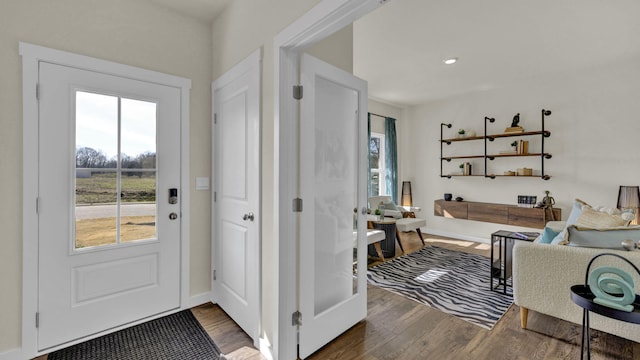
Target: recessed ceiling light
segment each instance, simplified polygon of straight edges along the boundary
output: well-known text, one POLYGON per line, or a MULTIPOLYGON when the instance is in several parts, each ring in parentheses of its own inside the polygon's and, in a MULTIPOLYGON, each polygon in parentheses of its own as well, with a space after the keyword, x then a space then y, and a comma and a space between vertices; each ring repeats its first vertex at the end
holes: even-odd
POLYGON ((451 57, 453 58, 448 58, 443 60, 444 64, 449 65, 455 64, 457 62, 458 58, 456 57, 451 57))

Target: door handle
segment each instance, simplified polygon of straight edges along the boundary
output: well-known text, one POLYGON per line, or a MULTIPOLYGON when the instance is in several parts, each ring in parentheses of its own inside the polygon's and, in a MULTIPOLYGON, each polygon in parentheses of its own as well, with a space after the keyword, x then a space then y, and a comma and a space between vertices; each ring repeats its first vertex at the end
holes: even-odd
POLYGON ((245 221, 250 220, 250 221, 254 221, 254 214, 253 212, 249 212, 249 213, 243 215, 242 219, 245 221))

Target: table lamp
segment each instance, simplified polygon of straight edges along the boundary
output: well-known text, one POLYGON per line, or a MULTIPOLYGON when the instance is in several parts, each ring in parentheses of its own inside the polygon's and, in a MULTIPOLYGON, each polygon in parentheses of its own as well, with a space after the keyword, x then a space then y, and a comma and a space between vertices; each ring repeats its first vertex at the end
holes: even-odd
POLYGON ((401 206, 406 206, 411 207, 412 205, 412 199, 411 182, 409 181, 403 181, 402 185, 402 189, 401 206))
POLYGON ((640 186, 620 186, 619 191, 617 203, 617 207, 622 210, 628 209, 632 209, 635 215, 635 219, 630 223, 634 224, 638 224, 638 212, 640 205, 640 186))

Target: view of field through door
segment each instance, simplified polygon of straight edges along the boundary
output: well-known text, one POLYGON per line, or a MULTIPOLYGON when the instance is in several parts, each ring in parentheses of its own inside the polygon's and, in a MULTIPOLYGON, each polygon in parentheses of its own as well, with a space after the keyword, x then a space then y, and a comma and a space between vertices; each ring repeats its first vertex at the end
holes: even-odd
POLYGON ((75 163, 76 167, 75 186, 75 249, 87 248, 156 238, 156 145, 155 141, 157 104, 151 101, 131 99, 119 96, 76 90, 75 95, 75 145, 76 150, 75 163))
POLYGON ((180 89, 76 68, 41 62, 39 68, 40 99, 39 104, 38 226, 39 230, 38 305, 38 351, 45 350, 180 307, 180 89))

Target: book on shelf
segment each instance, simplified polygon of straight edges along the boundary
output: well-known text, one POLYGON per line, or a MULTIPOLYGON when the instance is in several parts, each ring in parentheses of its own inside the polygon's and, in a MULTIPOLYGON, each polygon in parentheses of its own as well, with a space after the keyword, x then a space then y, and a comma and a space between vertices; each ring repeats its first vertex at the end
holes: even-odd
POLYGON ((529 195, 518 195, 517 197, 518 203, 518 207, 522 207, 531 208, 535 207, 537 202, 537 196, 529 195))
POLYGON ((524 132, 524 130, 523 128, 519 126, 514 126, 516 127, 509 127, 505 129, 505 133, 511 133, 524 132))
POLYGON ((532 240, 538 237, 540 234, 536 232, 516 232, 512 234, 520 239, 527 240, 532 240))
POLYGON ((522 155, 524 155, 528 154, 528 147, 529 141, 525 140, 519 140, 517 146, 517 154, 522 155))

